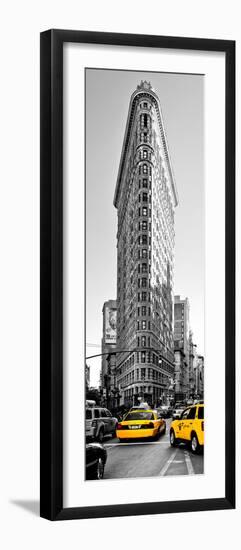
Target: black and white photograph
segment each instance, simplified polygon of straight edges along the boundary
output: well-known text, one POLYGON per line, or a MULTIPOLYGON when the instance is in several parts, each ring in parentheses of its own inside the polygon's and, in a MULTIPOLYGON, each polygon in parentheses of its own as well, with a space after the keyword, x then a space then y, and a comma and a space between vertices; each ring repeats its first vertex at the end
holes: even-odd
POLYGON ((85 73, 85 298, 86 332, 85 399, 86 479, 146 478, 156 476, 183 476, 204 474, 204 438, 205 328, 204 313, 205 277, 204 132, 204 74, 195 74, 133 71, 86 68, 85 73))

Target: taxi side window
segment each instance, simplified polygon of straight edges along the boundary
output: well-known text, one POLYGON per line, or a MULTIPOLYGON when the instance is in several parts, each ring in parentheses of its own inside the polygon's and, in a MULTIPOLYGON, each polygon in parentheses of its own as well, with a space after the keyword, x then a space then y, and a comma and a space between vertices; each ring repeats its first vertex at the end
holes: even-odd
POLYGON ((94 416, 95 418, 99 418, 99 409, 94 409, 94 416))
POLYGON ((190 409, 187 417, 189 419, 195 419, 196 413, 196 407, 194 407, 190 409))
POLYGON ((198 419, 204 419, 204 407, 199 407, 198 412, 198 419))
POLYGON ((103 408, 101 411, 101 417, 105 417, 106 418, 107 417, 106 412, 103 408))
POLYGON ((190 411, 190 410, 191 409, 188 409, 184 411, 181 417, 181 419, 186 419, 190 417, 188 416, 190 411))

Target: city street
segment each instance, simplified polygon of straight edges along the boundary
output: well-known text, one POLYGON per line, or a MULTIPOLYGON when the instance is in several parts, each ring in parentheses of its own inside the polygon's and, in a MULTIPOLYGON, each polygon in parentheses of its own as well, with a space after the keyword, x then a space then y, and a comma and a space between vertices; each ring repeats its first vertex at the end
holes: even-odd
POLYGON ((105 479, 116 478, 127 478, 157 476, 172 475, 187 475, 202 474, 204 458, 203 454, 194 456, 187 446, 182 444, 174 448, 170 446, 169 439, 169 427, 172 419, 166 420, 167 426, 166 434, 160 437, 157 441, 132 441, 129 443, 120 443, 118 439, 106 439, 104 443, 108 454, 104 477, 105 479))

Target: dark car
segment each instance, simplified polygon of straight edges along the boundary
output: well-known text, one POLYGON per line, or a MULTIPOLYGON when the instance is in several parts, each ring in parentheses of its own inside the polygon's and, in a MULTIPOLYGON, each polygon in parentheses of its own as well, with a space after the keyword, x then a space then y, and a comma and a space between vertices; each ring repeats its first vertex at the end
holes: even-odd
POLYGON ((162 417, 163 418, 170 418, 172 415, 173 411, 172 407, 165 405, 163 405, 157 408, 158 412, 162 417))
POLYGON ((107 458, 107 452, 105 448, 101 444, 97 443, 90 443, 86 445, 86 479, 102 479, 104 475, 104 470, 107 458))

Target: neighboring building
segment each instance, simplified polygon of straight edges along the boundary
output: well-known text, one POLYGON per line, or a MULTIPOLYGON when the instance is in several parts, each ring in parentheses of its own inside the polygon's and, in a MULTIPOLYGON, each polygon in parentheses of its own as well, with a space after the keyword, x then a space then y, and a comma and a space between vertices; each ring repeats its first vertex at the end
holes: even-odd
POLYGON ((102 311, 103 317, 103 326, 102 349, 101 379, 102 395, 103 393, 104 404, 109 407, 111 406, 110 401, 111 392, 116 387, 115 381, 116 359, 115 355, 108 355, 116 351, 116 319, 117 317, 116 300, 109 300, 104 303, 102 311))
POLYGON ((196 396, 201 399, 203 399, 204 395, 204 357, 201 355, 197 355, 197 359, 195 371, 195 386, 196 396))
POLYGON ((174 344, 175 348, 182 349, 186 357, 188 356, 189 346, 189 303, 188 298, 182 299, 178 296, 174 296, 174 344))
POLYGON ((85 380, 86 390, 88 390, 90 386, 90 368, 86 363, 85 370, 85 380))
POLYGON ((197 353, 196 348, 197 348, 196 344, 193 343, 193 334, 191 330, 189 332, 189 340, 188 345, 189 351, 188 356, 189 360, 188 369, 188 398, 194 398, 195 392, 196 383, 195 376, 195 371, 197 359, 197 353))
POLYGON ((131 97, 114 200, 114 204, 118 211, 117 254, 117 349, 124 351, 116 355, 116 371, 117 383, 122 395, 122 404, 136 404, 143 398, 152 405, 167 401, 170 382, 174 375, 173 320, 173 265, 174 243, 174 212, 178 200, 165 133, 159 100, 150 83, 142 81, 131 97))
POLYGON ((187 383, 188 377, 188 367, 185 354, 184 354, 183 350, 178 348, 179 349, 174 349, 175 359, 174 385, 175 397, 175 402, 180 401, 184 401, 187 399, 188 387, 187 383))
POLYGON ((179 294, 178 296, 174 296, 174 349, 182 351, 185 357, 186 368, 185 371, 185 380, 186 392, 188 392, 188 388, 190 383, 189 376, 189 319, 189 313, 190 311, 188 298, 181 299, 179 294))

